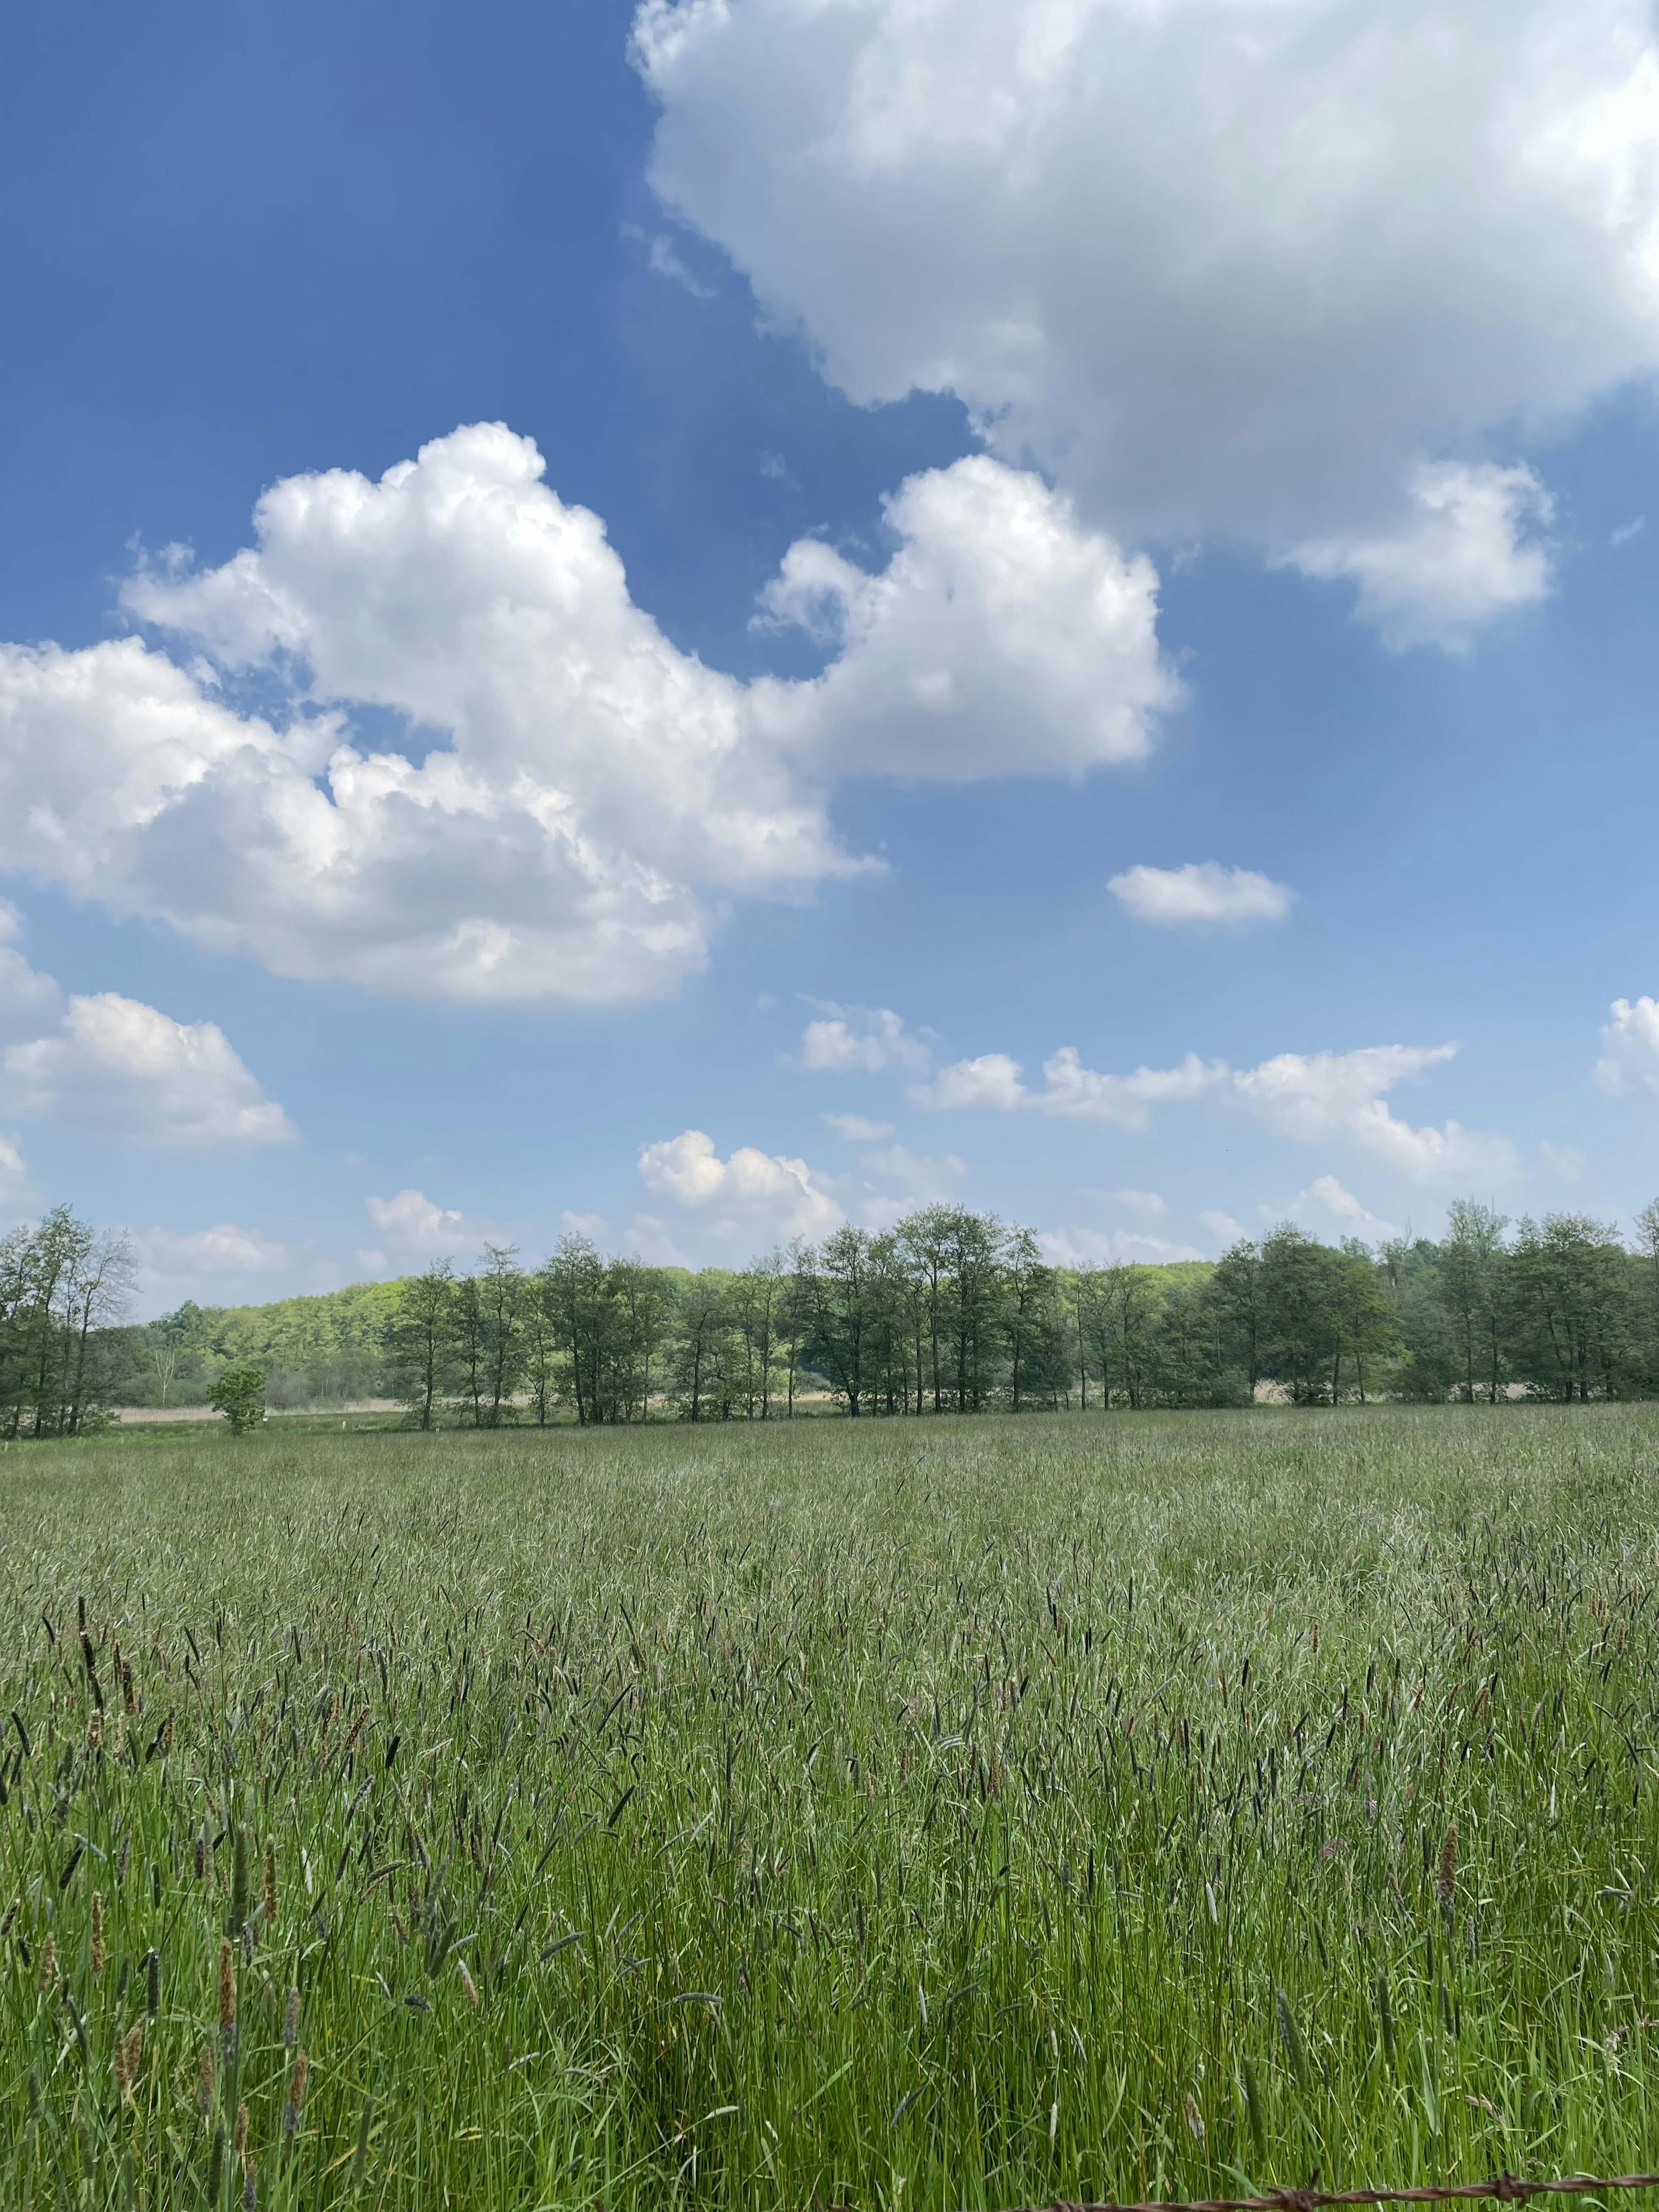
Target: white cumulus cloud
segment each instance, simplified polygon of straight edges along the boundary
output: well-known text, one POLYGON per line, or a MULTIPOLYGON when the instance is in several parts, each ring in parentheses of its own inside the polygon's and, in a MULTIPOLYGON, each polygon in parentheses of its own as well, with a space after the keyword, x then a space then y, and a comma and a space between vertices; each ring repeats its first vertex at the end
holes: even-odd
POLYGON ((1659 1091, 1659 1000, 1644 994, 1633 1001, 1620 998, 1612 1002, 1609 1021, 1601 1030, 1601 1053, 1595 1071, 1599 1086, 1610 1094, 1617 1097, 1636 1088, 1659 1091))
POLYGON ((195 1148, 251 1146, 293 1140, 296 1133, 280 1104, 268 1097, 216 1023, 179 1023, 152 1006, 112 992, 64 997, 53 980, 32 969, 14 941, 20 926, 15 910, 0 903, 0 1112, 118 1135, 149 1146, 195 1148))
POLYGON ((1154 575, 1076 521, 1039 481, 980 456, 908 481, 889 504, 895 544, 887 569, 872 576, 813 543, 788 556, 769 619, 831 609, 839 647, 817 678, 741 683, 678 649, 635 603, 599 519, 547 489, 536 446, 497 423, 460 428, 374 480, 343 468, 280 481, 257 504, 253 545, 205 573, 174 548, 128 580, 126 613, 173 641, 167 653, 131 636, 83 649, 0 647, 0 864, 291 975, 428 998, 610 1002, 663 994, 702 965, 721 907, 734 895, 794 897, 871 866, 839 846, 826 811, 836 781, 854 773, 947 779, 1073 771, 1144 750, 1151 717, 1176 694, 1157 649, 1154 575), (371 744, 351 720, 363 708, 392 717, 392 735, 371 744))
POLYGON ((460 1211, 441 1207, 416 1188, 406 1188, 387 1200, 372 1195, 365 1200, 366 1209, 375 1229, 389 1249, 401 1255, 434 1256, 452 1252, 468 1230, 467 1218, 460 1211))
POLYGON ((1482 617, 1538 596, 1548 568, 1519 533, 1537 488, 1493 465, 1492 438, 1555 426, 1659 362, 1659 45, 1648 0, 645 0, 635 19, 635 61, 661 106, 651 173, 663 201, 729 252, 774 321, 801 329, 830 381, 862 404, 927 389, 958 394, 997 454, 1039 460, 1085 509, 1138 540, 1241 539, 1358 583, 1363 611, 1395 642, 1461 643, 1482 617))
POLYGON ((1305 1143, 1341 1139, 1382 1156, 1398 1173, 1419 1180, 1473 1176, 1508 1176, 1519 1170, 1518 1154, 1508 1138, 1465 1129, 1454 1120, 1437 1127, 1415 1127, 1394 1116, 1383 1094, 1454 1056, 1458 1047, 1381 1046, 1346 1053, 1282 1054, 1243 1071, 1190 1054, 1170 1069, 1143 1066, 1124 1075, 1086 1069, 1074 1047, 1061 1048, 1043 1064, 1043 1087, 1027 1086, 1020 1062, 996 1052, 945 1066, 930 1082, 911 1086, 912 1102, 935 1111, 983 1107, 1098 1122, 1128 1131, 1145 1130, 1159 1106, 1210 1098, 1246 1111, 1277 1133, 1305 1143))
POLYGON ((1419 465, 1407 480, 1413 512, 1402 526, 1382 537, 1312 540, 1296 547, 1288 559, 1305 574, 1322 580, 1352 579, 1358 586, 1355 613, 1377 628, 1386 645, 1396 651, 1430 644, 1454 653, 1466 650, 1480 628, 1498 615, 1537 604, 1548 593, 1552 577, 1552 552, 1538 532, 1552 520, 1553 502, 1529 467, 1448 463, 1419 465))
POLYGON ((802 1073, 870 1073, 925 1071, 931 1062, 931 1048, 926 1039, 908 1031, 902 1018, 891 1009, 844 1006, 822 1000, 816 1018, 806 1025, 791 1065, 802 1073))
POLYGON ((821 1237, 842 1224, 842 1210, 821 1178, 800 1158, 765 1153, 752 1146, 739 1146, 722 1161, 710 1137, 701 1130, 687 1129, 674 1138, 647 1145, 639 1155, 639 1175, 648 1189, 684 1209, 709 1213, 723 1233, 757 1232, 784 1239, 821 1237))
POLYGON ((1262 873, 1212 862, 1191 863, 1170 870, 1140 864, 1109 878, 1108 888, 1129 913, 1139 921, 1166 927, 1209 923, 1236 927, 1284 919, 1297 894, 1262 873))

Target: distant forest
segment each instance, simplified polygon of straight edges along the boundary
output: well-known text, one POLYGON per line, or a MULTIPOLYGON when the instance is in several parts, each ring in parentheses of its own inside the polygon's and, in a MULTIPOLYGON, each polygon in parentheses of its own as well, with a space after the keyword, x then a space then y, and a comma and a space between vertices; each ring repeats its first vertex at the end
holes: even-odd
POLYGON ((650 1267, 568 1237, 534 1270, 513 1249, 489 1245, 470 1273, 442 1261, 404 1279, 246 1307, 183 1306, 155 1321, 131 1325, 131 1253, 61 1207, 0 1240, 0 1435, 9 1440, 86 1434, 115 1406, 198 1406, 228 1367, 257 1365, 273 1411, 379 1398, 403 1404, 417 1426, 776 1419, 828 1410, 885 1418, 1000 1410, 1241 1407, 1267 1395, 1303 1407, 1380 1400, 1492 1401, 1522 1395, 1562 1402, 1659 1395, 1659 1200, 1641 1214, 1634 1249, 1597 1220, 1559 1214, 1510 1224, 1486 1206, 1456 1202, 1443 1239, 1323 1244, 1288 1223, 1211 1262, 1053 1267, 1032 1233, 969 1210, 933 1206, 877 1234, 849 1227, 733 1271, 650 1267))

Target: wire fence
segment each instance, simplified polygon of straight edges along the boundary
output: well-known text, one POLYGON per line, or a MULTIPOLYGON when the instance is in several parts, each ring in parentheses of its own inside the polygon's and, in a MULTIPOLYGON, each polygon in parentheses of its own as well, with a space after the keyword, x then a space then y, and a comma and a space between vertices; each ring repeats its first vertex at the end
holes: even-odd
POLYGON ((1056 2200, 1043 2208, 1011 2208, 1011 2212, 1317 2212, 1323 2207, 1428 2203, 1490 2199, 1515 2203, 1540 2194, 1587 2194, 1659 2187, 1659 2172, 1605 2177, 1578 2176, 1532 2180, 1502 2172, 1488 2179, 1470 2183, 1395 2188, 1358 2188, 1339 2191, 1291 2188, 1261 2196, 1226 2199, 1147 2200, 1122 2203, 1056 2200))

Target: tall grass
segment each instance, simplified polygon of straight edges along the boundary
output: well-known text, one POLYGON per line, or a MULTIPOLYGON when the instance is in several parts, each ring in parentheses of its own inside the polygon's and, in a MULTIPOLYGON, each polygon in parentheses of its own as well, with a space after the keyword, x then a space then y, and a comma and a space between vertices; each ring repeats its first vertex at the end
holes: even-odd
POLYGON ((1499 2169, 1624 2170, 1654 2155, 1659 1421, 1644 1409, 1377 1411, 467 1435, 142 1438, 10 1452, 0 1464, 0 1712, 8 1733, 0 1826, 0 2197, 16 2205, 653 2207, 684 2203, 949 2209, 1332 2181, 1471 2179, 1499 2169))

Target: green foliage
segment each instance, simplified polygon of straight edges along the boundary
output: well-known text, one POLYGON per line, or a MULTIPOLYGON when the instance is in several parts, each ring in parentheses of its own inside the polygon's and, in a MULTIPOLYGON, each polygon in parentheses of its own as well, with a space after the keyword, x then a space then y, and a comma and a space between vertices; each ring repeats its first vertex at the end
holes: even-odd
POLYGON ((962 1419, 298 1437, 123 1437, 9 1458, 0 1495, 0 1712, 11 1716, 0 1778, 0 2202, 21 2207, 259 2203, 276 2212, 844 2205, 861 2211, 1224 2195, 1269 2188, 1638 2170, 1652 2165, 1659 1976, 1656 1414, 1600 1405, 962 1419))
POLYGON ((362 1398, 402 1401, 416 1427, 635 1424, 647 1419, 767 1420, 834 1407, 855 1418, 1071 1410, 1222 1409, 1279 1395, 1302 1407, 1393 1397, 1421 1404, 1533 1395, 1578 1403, 1659 1392, 1659 1201, 1640 1218, 1634 1252, 1602 1223, 1565 1215, 1510 1225, 1488 1207, 1464 1200, 1449 1208, 1447 1238, 1326 1246, 1288 1222, 1210 1262, 1055 1266, 1030 1231, 955 1206, 931 1206, 878 1234, 849 1225, 738 1270, 654 1268, 569 1236, 534 1270, 511 1248, 488 1247, 471 1274, 442 1260, 409 1279, 253 1308, 205 1309, 189 1304, 139 1331, 86 1326, 85 1259, 54 1270, 55 1238, 96 1242, 64 1214, 0 1246, 0 1419, 17 1434, 75 1434, 114 1395, 139 1405, 199 1403, 224 1367, 252 1360, 266 1369, 273 1410, 362 1398))
POLYGON ((267 1376, 263 1369, 251 1363, 240 1363, 225 1368, 208 1389, 207 1404, 223 1415, 234 1435, 241 1437, 261 1425, 265 1419, 267 1376))

